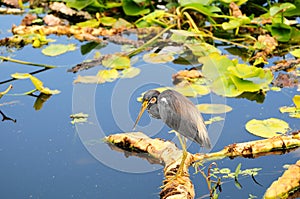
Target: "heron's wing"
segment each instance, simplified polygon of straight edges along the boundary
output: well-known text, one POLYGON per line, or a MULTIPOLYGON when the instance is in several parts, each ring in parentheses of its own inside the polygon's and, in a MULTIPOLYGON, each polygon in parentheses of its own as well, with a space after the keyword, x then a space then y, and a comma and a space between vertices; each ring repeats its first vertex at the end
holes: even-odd
POLYGON ((182 135, 193 141, 194 141, 207 148, 210 148, 211 146, 207 131, 201 115, 199 111, 191 101, 184 96, 177 92, 173 90, 166 90, 159 95, 157 104, 158 104, 159 113, 162 120, 171 128, 175 130, 182 135))

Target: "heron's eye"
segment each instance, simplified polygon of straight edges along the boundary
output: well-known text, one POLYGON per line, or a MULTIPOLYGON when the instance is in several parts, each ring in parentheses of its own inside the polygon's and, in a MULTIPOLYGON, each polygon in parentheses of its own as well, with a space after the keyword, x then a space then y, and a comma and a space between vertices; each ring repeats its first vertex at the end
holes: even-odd
POLYGON ((157 99, 156 97, 152 97, 150 101, 151 105, 152 104, 156 103, 157 99))

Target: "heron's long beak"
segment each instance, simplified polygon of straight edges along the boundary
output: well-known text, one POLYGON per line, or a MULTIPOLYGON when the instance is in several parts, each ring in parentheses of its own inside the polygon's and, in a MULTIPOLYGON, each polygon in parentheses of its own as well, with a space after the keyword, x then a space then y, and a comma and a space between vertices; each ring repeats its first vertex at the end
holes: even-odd
POLYGON ((140 111, 137 118, 133 127, 133 131, 134 130, 136 126, 142 115, 146 109, 148 104, 148 102, 146 99, 142 104, 140 111))

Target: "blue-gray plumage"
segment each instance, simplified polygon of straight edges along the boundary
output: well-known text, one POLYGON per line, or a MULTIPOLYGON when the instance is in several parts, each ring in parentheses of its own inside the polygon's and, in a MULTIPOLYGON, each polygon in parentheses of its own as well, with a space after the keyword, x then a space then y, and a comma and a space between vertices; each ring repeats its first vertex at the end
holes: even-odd
POLYGON ((158 119, 162 119, 168 126, 187 138, 207 148, 211 148, 211 144, 208 135, 203 119, 200 113, 194 104, 187 98, 181 94, 176 91, 172 90, 166 90, 160 93, 159 91, 153 90, 149 90, 144 94, 143 99, 143 104, 139 115, 136 121, 135 126, 146 108, 151 117, 158 119))

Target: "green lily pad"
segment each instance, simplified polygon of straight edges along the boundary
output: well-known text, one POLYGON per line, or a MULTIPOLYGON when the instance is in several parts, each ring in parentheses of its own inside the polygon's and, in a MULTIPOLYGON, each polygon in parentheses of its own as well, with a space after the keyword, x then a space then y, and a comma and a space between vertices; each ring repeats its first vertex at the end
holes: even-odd
POLYGON ((212 91, 219 95, 230 97, 235 97, 245 92, 256 92, 262 89, 266 89, 273 79, 273 75, 271 71, 267 69, 258 68, 254 66, 243 64, 238 64, 236 60, 231 60, 225 56, 223 56, 217 53, 212 53, 207 56, 199 58, 198 61, 203 64, 202 71, 203 75, 211 82, 210 87, 212 91))
POLYGON ((125 69, 131 67, 130 60, 130 58, 128 56, 120 54, 114 54, 106 56, 105 57, 102 61, 102 65, 108 68, 111 68, 119 70, 125 69))
POLYGON ((282 134, 286 133, 289 129, 289 124, 286 122, 282 120, 275 118, 268 118, 270 119, 263 120, 259 120, 253 119, 247 122, 246 127, 247 131, 257 136, 259 136, 265 138, 270 138, 282 134))
POLYGON ((229 106, 224 104, 200 104, 196 105, 199 110, 201 113, 210 114, 220 114, 229 112, 233 109, 229 106))
POLYGON ((76 45, 74 44, 70 44, 66 45, 62 44, 52 44, 42 50, 42 52, 44 55, 51 56, 57 56, 65 53, 69 51, 73 51, 76 50, 76 45))

